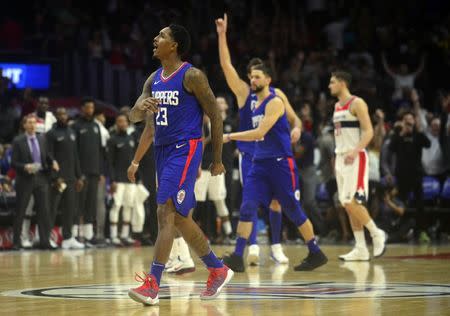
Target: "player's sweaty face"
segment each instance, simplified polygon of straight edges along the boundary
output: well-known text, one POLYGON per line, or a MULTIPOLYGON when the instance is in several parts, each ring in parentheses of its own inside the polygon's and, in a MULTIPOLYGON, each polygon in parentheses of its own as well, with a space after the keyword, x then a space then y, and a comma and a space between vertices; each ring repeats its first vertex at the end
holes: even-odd
POLYGON ((270 79, 260 70, 252 70, 250 75, 250 79, 251 89, 256 92, 260 91, 270 83, 270 79))
POLYGON ((171 36, 171 32, 169 28, 167 27, 161 30, 158 35, 154 38, 153 45, 154 46, 153 53, 153 57, 160 58, 168 55, 174 49, 176 49, 176 44, 173 40, 171 36))

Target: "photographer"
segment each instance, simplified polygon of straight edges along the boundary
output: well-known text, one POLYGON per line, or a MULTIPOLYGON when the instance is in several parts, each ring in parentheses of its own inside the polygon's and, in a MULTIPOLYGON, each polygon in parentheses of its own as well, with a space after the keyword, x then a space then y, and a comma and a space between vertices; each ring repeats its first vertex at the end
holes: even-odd
POLYGON ((427 237, 425 230, 427 226, 424 214, 423 192, 422 185, 422 180, 424 172, 422 166, 422 149, 430 147, 431 143, 424 133, 420 130, 420 125, 416 123, 416 118, 413 112, 405 112, 402 116, 401 123, 397 123, 389 147, 391 151, 395 154, 397 162, 395 172, 399 192, 399 196, 406 204, 410 192, 414 193, 414 205, 417 210, 416 220, 418 229, 420 233, 420 239, 426 241, 427 237))

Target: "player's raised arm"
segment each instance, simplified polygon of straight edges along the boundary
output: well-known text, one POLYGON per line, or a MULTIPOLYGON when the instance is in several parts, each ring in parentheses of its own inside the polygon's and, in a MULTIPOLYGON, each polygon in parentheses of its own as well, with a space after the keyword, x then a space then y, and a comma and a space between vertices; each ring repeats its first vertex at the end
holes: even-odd
POLYGON ((134 183, 136 179, 135 178, 135 174, 139 166, 140 161, 148 150, 153 141, 154 133, 154 128, 153 113, 149 113, 145 115, 147 115, 145 127, 142 133, 137 147, 135 153, 133 160, 130 165, 127 171, 127 175, 129 180, 134 183))
POLYGON ((300 138, 302 129, 302 123, 300 119, 295 112, 287 97, 281 89, 277 88, 275 90, 277 96, 279 96, 282 100, 285 106, 285 107, 287 118, 291 127, 291 141, 292 143, 296 143, 300 138))
POLYGON ((263 138, 274 125, 277 121, 284 113, 284 106, 283 101, 279 98, 274 98, 268 103, 266 107, 264 116, 259 125, 256 129, 249 130, 241 132, 232 133, 225 135, 225 141, 235 140, 240 141, 255 141, 263 138))
POLYGON ((227 18, 227 14, 224 14, 224 19, 220 18, 215 21, 216 25, 216 29, 218 34, 219 55, 221 67, 224 73, 227 83, 229 87, 235 95, 237 99, 239 108, 243 107, 245 103, 247 97, 249 93, 249 85, 243 80, 239 76, 231 61, 231 58, 227 42, 227 38, 226 36, 228 19, 227 18))
POLYGON ((206 75, 197 68, 191 67, 186 73, 184 83, 187 90, 195 95, 204 111, 209 118, 211 123, 211 139, 213 159, 211 169, 211 174, 214 176, 223 173, 225 170, 222 163, 222 151, 223 129, 223 122, 217 106, 216 99, 211 89, 206 75))
POLYGON ((135 103, 129 114, 129 119, 132 123, 143 121, 146 117, 146 113, 149 111, 156 113, 158 109, 158 105, 159 101, 151 96, 151 85, 156 72, 153 72, 149 77, 144 84, 142 93, 141 94, 135 103))

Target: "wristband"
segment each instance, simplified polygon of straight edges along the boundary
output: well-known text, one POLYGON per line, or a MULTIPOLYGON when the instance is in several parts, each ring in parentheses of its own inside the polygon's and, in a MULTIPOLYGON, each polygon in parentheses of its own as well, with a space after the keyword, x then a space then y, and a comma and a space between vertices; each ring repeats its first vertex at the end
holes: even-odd
POLYGON ((133 159, 131 163, 134 167, 139 167, 139 163, 136 163, 133 159))
POLYGON ((227 141, 231 141, 232 140, 229 132, 226 136, 227 141))

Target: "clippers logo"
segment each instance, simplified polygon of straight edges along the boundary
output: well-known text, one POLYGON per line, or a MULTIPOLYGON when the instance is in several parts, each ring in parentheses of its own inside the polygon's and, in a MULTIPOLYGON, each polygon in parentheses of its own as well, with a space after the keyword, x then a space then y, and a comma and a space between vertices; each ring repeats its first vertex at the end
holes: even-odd
POLYGON ((178 204, 182 204, 185 198, 186 194, 185 190, 181 189, 183 190, 178 191, 177 196, 177 202, 178 204))
POLYGON ((297 190, 295 192, 295 199, 298 201, 300 201, 300 192, 301 191, 297 190))

